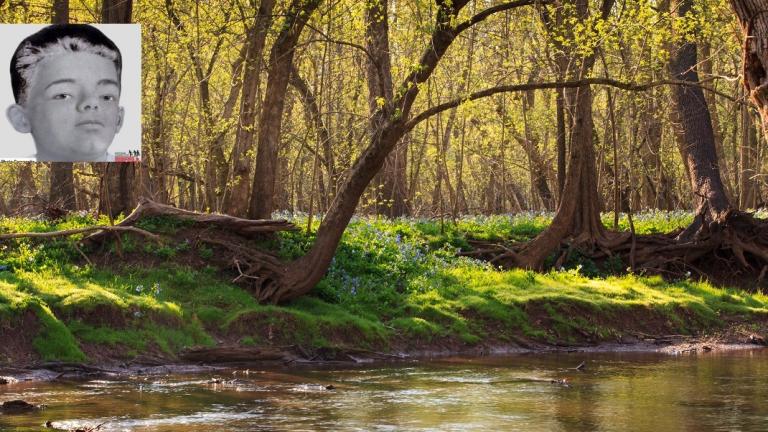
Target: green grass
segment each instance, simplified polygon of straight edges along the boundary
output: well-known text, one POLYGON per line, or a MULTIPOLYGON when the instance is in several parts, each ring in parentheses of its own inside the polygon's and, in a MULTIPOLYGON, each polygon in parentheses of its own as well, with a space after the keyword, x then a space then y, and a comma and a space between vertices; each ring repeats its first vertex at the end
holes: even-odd
MULTIPOLYGON (((667 331, 693 333, 721 326, 725 318, 747 320, 768 314, 768 297, 760 293, 748 293, 691 280, 668 283, 659 278, 630 275, 607 276, 607 272, 578 259, 558 271, 539 273, 521 270, 501 271, 486 263, 456 256, 458 250, 467 247, 469 238, 503 241, 526 241, 545 228, 551 219, 550 215, 530 213, 521 215, 464 218, 454 221, 356 219, 347 230, 327 274, 312 294, 283 306, 259 305, 248 292, 225 281, 212 268, 192 269, 169 263, 159 268, 126 268, 117 273, 95 269, 82 263, 70 239, 51 241, 16 240, 0 247, 0 303, 0 322, 12 322, 28 311, 33 312, 38 324, 32 345, 41 359, 84 361, 87 353, 95 349, 128 357, 150 352, 171 356, 192 345, 213 345, 217 339, 249 346, 298 344, 308 349, 341 346, 372 349, 419 348, 429 344, 463 344, 515 342, 521 337, 552 343, 576 342, 590 335, 594 340, 609 339, 628 331, 667 331)), ((690 213, 654 213, 635 215, 635 229, 643 234, 679 229, 690 221, 690 213)), ((81 226, 96 222, 88 217, 74 217, 58 223, 19 219, 0 219, 0 231, 51 230, 81 226)), ((285 258, 300 256, 310 247, 314 234, 295 230, 267 243, 285 258)), ((171 234, 185 225, 162 219, 147 221, 142 227, 171 234)), ((178 245, 168 244, 169 258, 185 250, 178 245)), ((122 247, 142 247, 139 243, 124 242, 122 247)), ((627 268, 622 262, 615 262, 616 270, 627 268)), ((626 229, 626 217, 621 218, 620 228, 626 229)), ((604 216, 606 223, 612 223, 611 215, 604 216)))

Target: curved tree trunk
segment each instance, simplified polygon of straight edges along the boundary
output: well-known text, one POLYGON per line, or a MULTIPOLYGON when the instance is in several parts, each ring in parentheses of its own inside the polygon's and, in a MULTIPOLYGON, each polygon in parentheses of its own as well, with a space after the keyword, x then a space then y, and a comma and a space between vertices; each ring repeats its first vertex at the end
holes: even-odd
MULTIPOLYGON (((434 28, 429 46, 420 59, 419 67, 413 69, 398 88, 397 97, 384 103, 375 114, 377 124, 381 125, 371 138, 371 142, 356 161, 320 226, 318 230, 315 242, 308 253, 291 263, 288 268, 292 269, 279 284, 274 286, 274 292, 268 297, 274 302, 288 300, 306 294, 321 280, 328 268, 343 233, 363 193, 394 147, 407 131, 406 120, 423 83, 431 76, 437 65, 451 44, 460 33, 469 26, 458 28, 453 26, 459 11, 467 4, 469 0, 456 0, 451 2, 440 3, 434 28)), ((520 7, 532 3, 526 2, 519 2, 520 7)))

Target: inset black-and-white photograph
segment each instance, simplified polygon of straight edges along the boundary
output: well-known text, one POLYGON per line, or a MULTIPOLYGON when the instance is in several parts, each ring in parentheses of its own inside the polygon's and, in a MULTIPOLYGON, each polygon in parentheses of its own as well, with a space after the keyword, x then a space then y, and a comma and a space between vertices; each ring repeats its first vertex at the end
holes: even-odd
POLYGON ((135 162, 141 160, 141 33, 139 24, 78 24, 44 25, 28 24, 14 25, 0 24, 0 58, 9 63, 0 91, 0 101, 3 105, 5 121, 0 120, 0 160, 60 161, 65 162, 135 162))

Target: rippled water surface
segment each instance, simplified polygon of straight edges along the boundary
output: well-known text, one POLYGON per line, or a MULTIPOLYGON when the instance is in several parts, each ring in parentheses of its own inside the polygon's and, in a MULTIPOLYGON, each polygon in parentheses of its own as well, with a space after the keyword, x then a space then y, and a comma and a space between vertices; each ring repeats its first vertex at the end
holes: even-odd
POLYGON ((342 368, 251 370, 247 377, 240 368, 233 383, 232 370, 200 375, 138 377, 119 381, 96 380, 61 383, 21 383, 0 387, 0 400, 21 399, 48 407, 33 414, 0 416, 0 430, 38 431, 48 419, 58 428, 75 428, 103 424, 102 431, 146 431, 379 430, 459 431, 472 430, 579 431, 711 431, 715 430, 768 431, 768 349, 674 357, 638 353, 528 355, 342 368), (582 372, 571 369, 586 360, 586 369, 582 372), (214 374, 222 378, 223 383, 209 384, 214 374))

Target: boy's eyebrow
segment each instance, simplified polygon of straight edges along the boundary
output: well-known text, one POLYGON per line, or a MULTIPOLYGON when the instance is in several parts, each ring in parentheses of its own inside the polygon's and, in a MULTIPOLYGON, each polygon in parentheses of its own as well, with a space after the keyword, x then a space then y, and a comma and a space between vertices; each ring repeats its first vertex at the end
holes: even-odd
POLYGON ((75 83, 75 80, 73 79, 65 78, 67 79, 62 79, 56 80, 48 84, 45 88, 45 90, 46 90, 52 86, 57 84, 66 83, 75 83))
MULTIPOLYGON (((47 85, 45 89, 47 89, 57 84, 68 83, 76 83, 75 79, 67 78, 56 80, 47 85)), ((97 85, 113 85, 119 88, 120 87, 117 81, 112 79, 103 79, 98 81, 97 85)))
POLYGON ((102 79, 96 84, 101 85, 113 85, 119 88, 120 87, 117 81, 116 81, 112 79, 102 79))

